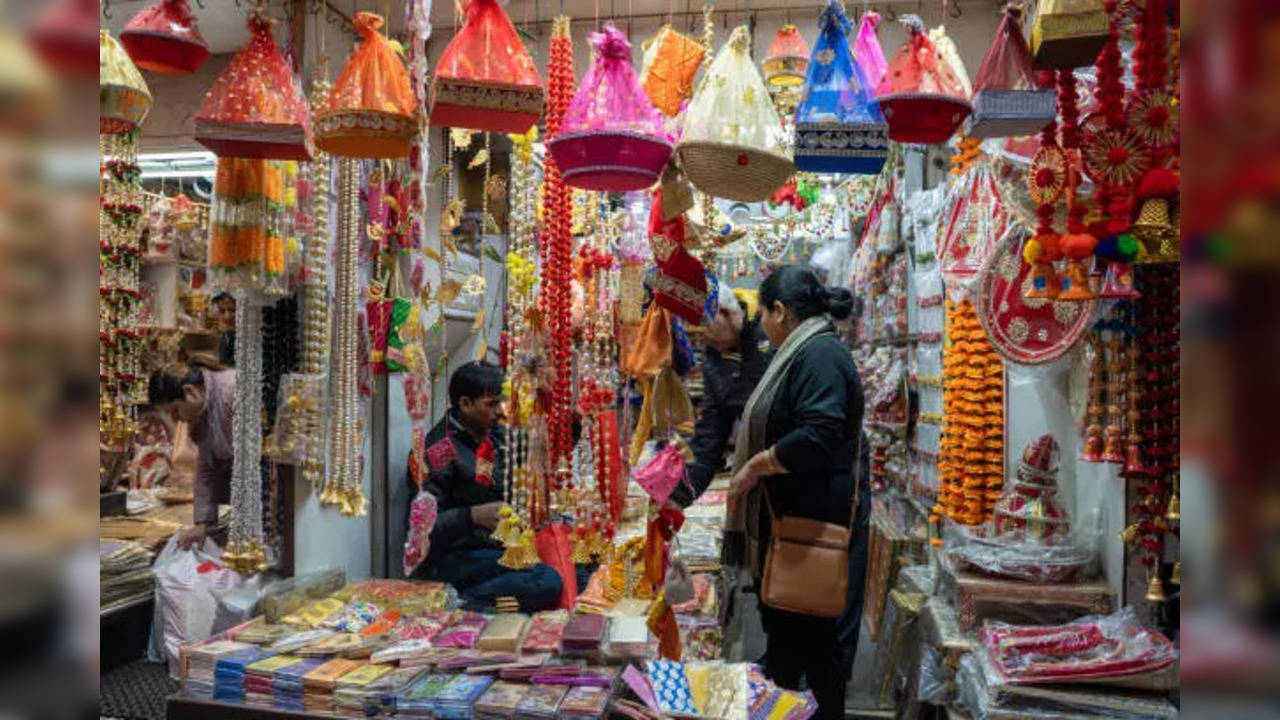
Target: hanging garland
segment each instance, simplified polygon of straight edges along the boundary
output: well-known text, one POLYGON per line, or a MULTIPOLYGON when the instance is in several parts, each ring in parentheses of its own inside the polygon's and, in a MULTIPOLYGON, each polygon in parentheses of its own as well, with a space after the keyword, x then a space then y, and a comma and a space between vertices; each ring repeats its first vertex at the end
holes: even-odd
POLYGON ((262 448, 262 306, 254 302, 248 290, 236 290, 236 328, 238 341, 235 348, 236 369, 233 420, 233 453, 230 500, 232 511, 228 545, 222 556, 223 561, 238 572, 248 574, 265 571, 268 565, 264 542, 263 527, 262 479, 260 463, 262 448))
POLYGON ((140 361, 142 335, 137 327, 137 314, 141 304, 140 273, 142 196, 137 158, 138 138, 135 131, 100 136, 100 210, 99 321, 100 439, 107 447, 123 451, 137 429, 135 405, 146 400, 141 374, 140 361))
POLYGON ((351 158, 341 158, 339 162, 338 233, 338 247, 335 256, 334 317, 334 349, 330 382, 331 411, 330 434, 330 456, 325 490, 320 494, 322 503, 338 506, 340 513, 349 516, 366 514, 367 501, 364 495, 361 469, 362 425, 360 415, 358 385, 359 345, 359 326, 357 312, 359 293, 359 230, 360 220, 359 197, 360 162, 351 158))
MULTIPOLYGON (((302 478, 310 484, 313 492, 324 502, 326 455, 326 429, 328 421, 325 398, 330 359, 331 331, 329 293, 330 208, 331 156, 318 150, 307 169, 310 181, 311 203, 310 224, 305 253, 302 277, 303 329, 303 349, 300 372, 306 377, 309 398, 302 400, 302 478)), ((311 98, 313 107, 327 97, 331 88, 321 72, 313 84, 311 98)))

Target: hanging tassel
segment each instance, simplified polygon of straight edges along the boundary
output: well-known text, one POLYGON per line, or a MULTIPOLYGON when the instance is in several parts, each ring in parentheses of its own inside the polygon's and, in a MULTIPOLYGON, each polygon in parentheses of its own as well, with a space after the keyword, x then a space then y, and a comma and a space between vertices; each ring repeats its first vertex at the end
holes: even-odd
POLYGON ((666 602, 664 594, 660 592, 652 603, 647 616, 647 625, 659 641, 659 653, 662 658, 674 661, 680 661, 682 653, 678 626, 672 609, 666 602))

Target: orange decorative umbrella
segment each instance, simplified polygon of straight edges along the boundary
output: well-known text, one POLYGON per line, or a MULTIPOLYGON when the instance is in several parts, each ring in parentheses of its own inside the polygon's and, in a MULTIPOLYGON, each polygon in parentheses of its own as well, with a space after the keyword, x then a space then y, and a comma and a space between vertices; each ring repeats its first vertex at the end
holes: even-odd
POLYGON ((391 158, 407 156, 418 126, 414 114, 415 102, 407 70, 391 42, 377 31, 385 22, 381 16, 368 12, 358 12, 352 22, 362 40, 348 60, 329 95, 326 106, 316 117, 317 144, 323 151, 339 156, 366 158, 391 158))
POLYGON ((437 66, 431 90, 429 120, 431 125, 520 134, 525 133, 541 117, 544 107, 544 93, 537 70, 509 18, 496 0, 472 0, 466 9, 466 23, 445 49, 437 66))
POLYGON ((271 32, 272 20, 256 12, 249 16, 250 41, 233 58, 211 87, 195 119, 195 140, 221 157, 233 157, 259 159, 310 160, 314 153, 309 108, 298 81, 274 40, 271 32))

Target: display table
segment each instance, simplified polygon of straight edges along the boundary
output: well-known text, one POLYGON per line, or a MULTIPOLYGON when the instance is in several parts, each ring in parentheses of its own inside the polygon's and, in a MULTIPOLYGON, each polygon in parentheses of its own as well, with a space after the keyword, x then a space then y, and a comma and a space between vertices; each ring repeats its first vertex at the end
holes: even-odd
POLYGON ((312 713, 287 710, 270 707, 262 707, 211 700, 191 698, 178 693, 169 697, 166 703, 166 717, 172 720, 258 720, 294 718, 332 718, 341 716, 333 713, 312 713))

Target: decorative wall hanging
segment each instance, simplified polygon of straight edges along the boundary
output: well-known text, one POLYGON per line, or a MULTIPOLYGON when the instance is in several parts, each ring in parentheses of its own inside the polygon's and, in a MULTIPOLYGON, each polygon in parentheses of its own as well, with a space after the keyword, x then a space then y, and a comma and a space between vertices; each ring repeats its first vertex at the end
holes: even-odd
POLYGON ((1039 0, 1031 36, 1030 49, 1037 69, 1066 69, 1091 65, 1106 42, 1109 29, 1109 18, 1101 0, 1039 0))
POLYGON ((296 188, 297 164, 287 161, 226 157, 218 159, 210 221, 209 266, 213 274, 212 281, 215 286, 227 289, 237 289, 263 297, 278 297, 288 293, 287 280, 286 248, 294 234, 297 197, 296 188))
POLYGON ((593 63, 577 89, 559 131, 547 144, 566 183, 570 186, 590 190, 620 192, 643 189, 655 184, 671 156, 672 146, 664 135, 662 116, 650 102, 631 67, 631 47, 625 35, 608 21, 602 32, 589 34, 588 39, 593 48, 593 63))
POLYGON ((878 174, 884 165, 888 152, 887 128, 869 92, 869 83, 850 51, 848 36, 851 25, 839 0, 830 0, 819 18, 820 36, 814 47, 813 60, 808 66, 803 97, 795 112, 795 161, 800 171, 878 174))
POLYGON ((906 15, 900 18, 908 33, 908 39, 895 54, 877 90, 877 101, 889 127, 889 138, 897 142, 930 144, 945 142, 961 125, 972 109, 956 72, 939 52, 925 31, 921 19, 915 15, 906 15))
POLYGON ((684 135, 676 150, 684 172, 695 186, 713 196, 744 202, 764 201, 795 172, 780 119, 770 100, 762 79, 749 57, 750 35, 747 26, 738 26, 711 63, 687 110, 684 135))
POLYGON ((1021 226, 1010 225, 985 261, 978 277, 975 303, 978 317, 992 346, 1010 362, 1025 365, 1036 365, 1051 362, 1071 350, 1087 331, 1094 308, 1093 303, 1060 302, 1046 298, 1028 298, 1024 296, 1031 282, 1032 267, 1022 262, 1022 248, 1029 235, 1021 226))
POLYGON ((1019 136, 1037 133, 1052 121, 1056 114, 1055 96, 1051 90, 1037 90, 1031 56, 1020 27, 1021 9, 1011 4, 1007 9, 978 71, 973 98, 974 111, 965 124, 965 136, 976 138, 1019 136))
POLYGON ((776 34, 771 43, 767 54, 762 65, 766 82, 770 88, 786 88, 799 86, 805 82, 806 72, 810 62, 810 50, 799 30, 794 24, 786 23, 776 34))
POLYGON ((989 162, 984 161, 973 163, 968 171, 954 180, 948 190, 944 205, 938 255, 940 269, 949 287, 966 283, 977 277, 994 248, 995 241, 1003 236, 1011 219, 998 191, 989 162))
POLYGON ((707 50, 702 44, 672 29, 670 25, 664 25, 653 39, 645 44, 645 53, 640 81, 653 105, 667 115, 673 117, 679 113, 685 101, 689 98, 693 88, 694 77, 701 66, 707 50))
POLYGON ((649 223, 650 241, 654 249, 654 257, 658 265, 657 271, 652 281, 654 297, 654 302, 692 324, 701 324, 703 320, 703 307, 707 299, 707 282, 703 266, 685 247, 685 220, 681 215, 670 221, 663 221, 662 216, 662 193, 658 189, 653 203, 649 223))
POLYGON ((143 337, 137 327, 138 311, 141 305, 140 276, 142 193, 137 157, 137 135, 133 132, 99 137, 101 150, 99 236, 100 259, 99 302, 100 334, 99 339, 100 441, 109 450, 123 453, 136 432, 136 405, 147 400, 140 361, 143 337))
POLYGON ((324 107, 316 116, 316 143, 323 150, 339 157, 394 158, 408 156, 410 144, 417 131, 418 123, 414 116, 416 104, 406 68, 388 39, 377 31, 383 24, 383 18, 373 13, 359 11, 352 22, 361 40, 336 80, 324 107))
POLYGON ((120 40, 137 66, 156 72, 170 74, 189 74, 198 69, 210 55, 208 45, 200 33, 195 17, 186 0, 159 0, 132 17, 120 35, 120 40))
POLYGON ((152 104, 152 96, 138 69, 116 39, 104 28, 99 34, 100 108, 100 134, 124 134, 135 129, 143 122, 152 104))
POLYGON ((309 160, 314 155, 310 111, 299 82, 272 36, 272 20, 255 11, 249 17, 250 40, 231 60, 210 89, 195 118, 194 139, 219 156, 262 159, 309 160))
POLYGON ((436 67, 430 95, 430 125, 524 134, 543 114, 544 94, 538 73, 529 54, 506 13, 496 0, 472 0, 467 7, 465 24, 444 50, 436 67))

